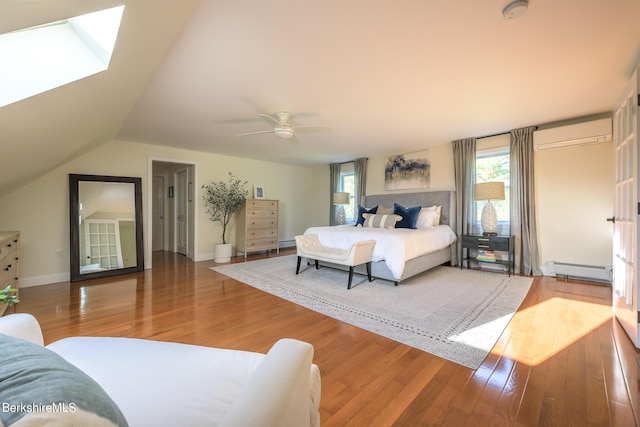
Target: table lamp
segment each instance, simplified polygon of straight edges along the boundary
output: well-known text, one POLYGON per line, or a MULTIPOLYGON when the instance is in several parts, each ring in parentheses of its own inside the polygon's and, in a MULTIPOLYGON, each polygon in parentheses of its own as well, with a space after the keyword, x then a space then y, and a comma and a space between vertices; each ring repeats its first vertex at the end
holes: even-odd
POLYGON ((333 204, 338 205, 338 209, 337 224, 341 225, 345 224, 346 220, 346 214, 344 206, 345 205, 349 204, 349 196, 350 196, 348 192, 334 192, 333 195, 333 204))
POLYGON ((497 224, 498 226, 497 214, 495 208, 491 202, 491 200, 505 200, 504 187, 504 182, 486 182, 482 183, 478 183, 474 185, 474 201, 488 200, 482 211, 481 222, 484 236, 493 236, 497 235, 497 224))

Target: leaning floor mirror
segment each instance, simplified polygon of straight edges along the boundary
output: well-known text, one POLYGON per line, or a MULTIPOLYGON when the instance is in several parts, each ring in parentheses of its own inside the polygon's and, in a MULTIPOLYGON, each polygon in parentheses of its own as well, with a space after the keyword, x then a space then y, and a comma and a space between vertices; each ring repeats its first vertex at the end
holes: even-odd
POLYGON ((144 270, 143 249, 142 205, 141 178, 93 175, 69 174, 70 216, 70 264, 71 268, 70 281, 76 281, 118 275, 144 270))

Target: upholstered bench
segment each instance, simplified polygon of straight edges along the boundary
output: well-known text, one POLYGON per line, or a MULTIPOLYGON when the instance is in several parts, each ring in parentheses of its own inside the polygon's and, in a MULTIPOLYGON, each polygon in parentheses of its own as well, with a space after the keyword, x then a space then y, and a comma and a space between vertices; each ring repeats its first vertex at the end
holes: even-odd
POLYGON ((348 289, 351 289, 354 267, 362 264, 366 264, 367 277, 370 282, 372 281, 371 270, 372 254, 376 241, 374 240, 369 240, 357 242, 351 245, 349 249, 341 249, 328 247, 321 244, 317 235, 313 234, 303 235, 295 236, 297 251, 297 263, 296 274, 299 273, 301 261, 302 257, 314 260, 316 269, 320 268, 318 262, 321 261, 350 267, 349 268, 348 289))

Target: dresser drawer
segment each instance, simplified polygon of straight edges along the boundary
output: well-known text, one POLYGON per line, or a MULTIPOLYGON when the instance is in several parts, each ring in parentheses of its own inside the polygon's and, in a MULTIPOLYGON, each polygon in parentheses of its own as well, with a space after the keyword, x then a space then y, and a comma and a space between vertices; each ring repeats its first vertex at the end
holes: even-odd
POLYGON ((252 240, 250 239, 265 238, 270 238, 277 237, 278 231, 274 228, 256 228, 247 230, 247 239, 252 240))
POLYGON ((277 210, 263 209, 247 209, 247 220, 250 221, 254 219, 262 219, 277 218, 278 212, 277 210))
POLYGON ((271 219, 265 219, 255 218, 247 221, 247 231, 254 229, 261 228, 277 228, 277 222, 275 218, 271 219))
POLYGON ((247 251, 258 250, 263 250, 277 248, 278 246, 278 241, 277 237, 275 238, 265 238, 247 239, 246 246, 247 251))
POLYGON ((248 211, 255 209, 264 210, 278 210, 278 201, 274 200, 268 200, 252 199, 246 201, 246 207, 248 211))
POLYGON ((14 250, 10 253, 4 254, 6 255, 0 262, 0 288, 5 288, 9 283, 11 281, 15 280, 18 276, 18 268, 17 251, 14 250))
POLYGON ((15 236, 10 236, 12 237, 7 237, 1 240, 0 241, 0 260, 7 256, 11 253, 17 251, 19 237, 15 236))

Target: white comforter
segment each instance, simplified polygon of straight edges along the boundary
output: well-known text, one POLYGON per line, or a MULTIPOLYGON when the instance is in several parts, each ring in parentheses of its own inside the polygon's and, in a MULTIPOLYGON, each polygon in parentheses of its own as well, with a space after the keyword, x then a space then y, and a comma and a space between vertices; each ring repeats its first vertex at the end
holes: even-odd
POLYGON ((347 249, 355 242, 372 239, 377 241, 373 251, 372 262, 384 261, 395 278, 401 278, 404 270, 405 261, 440 250, 448 246, 456 240, 456 235, 448 225, 440 225, 432 228, 416 229, 387 229, 363 227, 356 227, 351 225, 335 226, 311 227, 306 230, 304 234, 317 234, 321 243, 325 246, 343 249, 347 249))

